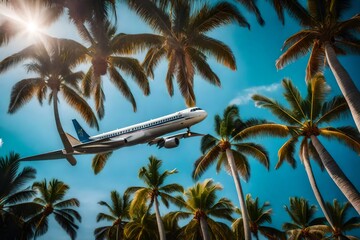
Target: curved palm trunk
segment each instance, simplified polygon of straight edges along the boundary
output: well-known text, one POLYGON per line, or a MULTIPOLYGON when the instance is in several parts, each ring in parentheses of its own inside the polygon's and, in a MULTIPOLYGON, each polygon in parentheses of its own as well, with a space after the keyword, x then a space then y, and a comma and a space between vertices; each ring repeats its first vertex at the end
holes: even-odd
POLYGON ((156 217, 157 223, 160 239, 161 240, 166 240, 165 229, 163 223, 161 219, 161 215, 160 214, 158 201, 156 197, 154 199, 154 205, 156 217))
MULTIPOLYGON (((65 149, 67 154, 69 153, 73 153, 73 149, 62 127, 60 120, 58 109, 58 90, 53 90, 53 97, 54 113, 55 121, 57 129, 58 132, 65 149)), ((71 155, 67 155, 66 158, 69 162, 72 165, 76 165, 76 159, 71 155)))
POLYGON ((209 240, 212 238, 210 238, 208 225, 205 218, 204 217, 200 217, 200 225, 203 238, 203 240, 209 240))
POLYGON ((330 176, 335 183, 358 213, 360 215, 360 195, 358 191, 348 178, 346 176, 336 162, 324 147, 321 143, 316 136, 312 135, 311 138, 313 144, 316 150, 319 155, 324 166, 330 176))
POLYGON ((325 203, 323 198, 319 190, 315 179, 313 173, 309 160, 308 147, 306 142, 306 146, 301 149, 301 154, 300 156, 304 165, 311 187, 317 201, 323 213, 331 228, 334 229, 333 221, 332 220, 328 213, 328 210, 325 203))
POLYGON ((342 93, 348 104, 353 118, 359 132, 360 132, 360 93, 356 86, 347 72, 336 57, 336 54, 333 48, 329 42, 325 42, 324 46, 325 50, 326 58, 331 70, 333 73, 342 93))
POLYGON ((228 148, 227 150, 226 148, 226 152, 228 163, 230 167, 234 182, 237 192, 239 200, 242 213, 243 222, 244 228, 244 239, 246 240, 250 240, 251 238, 251 234, 249 224, 249 217, 245 202, 241 185, 239 176, 236 170, 234 159, 232 151, 228 148))

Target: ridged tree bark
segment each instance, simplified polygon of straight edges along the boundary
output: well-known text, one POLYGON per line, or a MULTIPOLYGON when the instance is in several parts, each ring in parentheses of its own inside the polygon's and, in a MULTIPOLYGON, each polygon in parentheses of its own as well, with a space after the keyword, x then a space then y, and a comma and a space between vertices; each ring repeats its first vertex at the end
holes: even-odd
POLYGON ((234 161, 234 157, 232 152, 230 148, 229 148, 225 150, 227 151, 226 152, 228 163, 230 167, 231 173, 233 177, 234 183, 235 184, 239 200, 242 213, 243 222, 244 226, 244 239, 247 240, 251 240, 251 235, 249 223, 249 217, 244 197, 238 173, 236 170, 236 166, 234 161))
POLYGON ((208 225, 204 216, 201 216, 200 219, 200 225, 203 238, 203 240, 211 240, 209 233, 209 230, 208 225))
POLYGON ((323 213, 331 228, 334 229, 334 225, 332 220, 328 213, 328 209, 327 208, 324 200, 320 192, 313 174, 312 168, 309 161, 308 147, 308 143, 305 144, 307 145, 303 147, 300 151, 301 151, 301 155, 300 156, 304 165, 312 190, 319 205, 323 213))
POLYGON ((321 143, 316 136, 312 135, 311 140, 316 150, 319 155, 324 166, 326 170, 334 182, 358 213, 360 215, 360 195, 358 191, 352 183, 346 176, 336 162, 324 147, 321 143))
POLYGON ((338 85, 342 93, 348 104, 353 118, 359 132, 360 132, 360 93, 350 76, 343 66, 341 64, 337 58, 335 51, 332 46, 329 42, 325 42, 324 47, 325 47, 325 51, 327 62, 331 70, 334 75, 338 85))
POLYGON ((166 240, 166 237, 164 225, 162 221, 159 209, 159 206, 157 198, 155 196, 154 201, 154 205, 156 217, 157 224, 160 238, 160 240, 166 240))

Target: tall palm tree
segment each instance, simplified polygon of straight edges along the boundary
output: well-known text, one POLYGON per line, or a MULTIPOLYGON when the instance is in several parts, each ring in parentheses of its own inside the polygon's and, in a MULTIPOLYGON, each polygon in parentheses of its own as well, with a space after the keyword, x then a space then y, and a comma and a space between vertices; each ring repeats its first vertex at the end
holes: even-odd
POLYGON ((31 167, 25 167, 19 172, 20 163, 18 161, 20 157, 18 153, 10 152, 8 156, 0 157, 0 236, 5 239, 22 239, 23 237, 31 237, 31 232, 27 232, 24 228, 26 218, 31 212, 32 203, 26 201, 35 196, 36 192, 30 188, 24 188, 24 185, 30 180, 34 179, 37 171, 31 167), (25 234, 25 236, 20 235, 25 234))
POLYGON ((130 218, 129 212, 130 200, 129 195, 125 194, 121 197, 117 191, 112 191, 110 195, 111 195, 111 204, 104 201, 100 201, 99 204, 108 208, 109 213, 104 213, 102 212, 97 215, 97 222, 104 220, 108 221, 112 221, 112 225, 99 227, 94 230, 95 240, 107 239, 111 239, 120 240, 126 239, 124 237, 124 230, 125 226, 130 218))
POLYGON ((346 11, 351 5, 351 0, 335 0, 327 1, 307 0, 307 9, 299 5, 290 9, 290 13, 301 25, 302 29, 287 39, 283 46, 284 52, 279 58, 276 63, 276 67, 280 69, 294 60, 310 52, 310 56, 306 70, 307 81, 327 65, 328 65, 333 73, 338 84, 349 106, 353 118, 356 124, 358 130, 360 133, 360 104, 358 100, 360 97, 360 93, 358 89, 348 73, 338 60, 336 55, 345 55, 351 53, 359 53, 360 47, 359 43, 360 39, 358 35, 360 24, 360 15, 358 14, 349 19, 343 20, 346 11))
POLYGON ((310 205, 306 199, 302 198, 294 197, 290 197, 290 207, 285 206, 285 210, 291 218, 291 222, 287 222, 283 224, 283 229, 288 233, 289 239, 298 240, 314 240, 321 239, 324 237, 326 229, 326 225, 324 225, 325 219, 323 218, 315 218, 316 209, 316 205, 310 205))
POLYGON ((153 204, 156 217, 160 240, 166 239, 164 225, 162 221, 160 212, 159 207, 159 198, 166 207, 169 207, 169 201, 175 204, 178 204, 178 199, 169 194, 178 192, 182 193, 184 190, 182 186, 176 183, 164 185, 164 183, 168 176, 177 173, 176 169, 169 171, 167 170, 162 173, 158 172, 162 164, 162 161, 153 156, 149 156, 149 163, 146 167, 142 167, 139 171, 139 178, 144 181, 147 187, 128 187, 127 192, 131 193, 135 193, 134 198, 131 204, 130 208, 130 212, 132 212, 139 206, 150 200, 149 209, 153 204))
POLYGON ((215 131, 218 137, 207 135, 202 138, 201 143, 201 150, 203 155, 195 162, 195 167, 193 173, 193 178, 198 179, 210 166, 210 165, 217 161, 217 171, 219 171, 223 165, 229 170, 233 178, 244 219, 245 239, 248 240, 251 236, 249 225, 249 217, 247 211, 243 192, 239 176, 239 172, 246 181, 250 178, 250 168, 248 159, 246 155, 252 156, 268 169, 269 167, 269 161, 267 151, 260 145, 255 143, 242 141, 244 139, 234 139, 234 136, 248 127, 261 123, 262 122, 252 119, 245 121, 241 120, 239 114, 239 110, 236 105, 231 105, 224 110, 223 117, 216 115, 215 118, 215 131))
POLYGON ((197 183, 192 187, 188 188, 185 193, 185 200, 180 196, 178 197, 182 204, 183 210, 169 213, 174 219, 185 219, 191 217, 193 217, 191 221, 182 228, 180 235, 183 239, 195 240, 200 239, 206 240, 215 239, 232 239, 232 233, 229 227, 225 223, 216 221, 212 218, 224 219, 225 220, 232 221, 233 219, 231 215, 233 211, 233 205, 229 199, 225 198, 221 198, 217 201, 217 194, 219 190, 223 190, 221 184, 215 184, 212 179, 207 179, 203 181, 205 182, 197 183))
POLYGON ((78 199, 72 198, 64 200, 66 194, 70 187, 62 181, 56 179, 52 179, 49 183, 45 180, 33 183, 33 189, 37 191, 41 195, 33 200, 36 204, 35 209, 38 211, 29 221, 35 231, 35 237, 42 235, 46 233, 48 229, 48 220, 50 215, 54 215, 55 219, 63 229, 70 237, 71 239, 75 239, 77 234, 76 231, 79 227, 75 224, 76 220, 81 221, 81 215, 72 207, 79 207, 80 205, 78 199))
POLYGON ((265 134, 285 136, 291 135, 289 139, 278 151, 279 160, 276 168, 280 167, 283 162, 287 160, 294 168, 296 162, 293 156, 295 151, 297 142, 302 138, 300 146, 300 157, 305 167, 312 189, 319 204, 327 220, 331 225, 331 220, 326 212, 326 207, 324 201, 318 188, 309 161, 309 156, 321 163, 325 168, 335 183, 360 214, 360 195, 358 191, 319 141, 318 136, 322 136, 331 139, 336 139, 360 154, 360 139, 359 134, 354 128, 349 126, 341 127, 330 127, 328 124, 346 115, 348 107, 343 97, 337 96, 327 101, 326 100, 329 90, 322 75, 317 75, 309 81, 307 91, 307 96, 303 99, 298 90, 288 79, 283 79, 282 84, 285 90, 284 96, 290 107, 286 107, 274 100, 261 95, 254 95, 253 97, 257 105, 268 109, 277 117, 286 124, 264 124, 252 127, 247 129, 239 135, 245 136, 249 134, 255 135, 260 134, 265 134))
POLYGON ((125 227, 124 231, 126 239, 157 240, 159 239, 159 232, 155 229, 157 229, 157 223, 155 214, 151 214, 149 213, 149 209, 146 205, 145 203, 140 203, 142 204, 136 207, 138 208, 133 209, 131 215, 131 221, 125 225, 125 227))
POLYGON ((194 106, 196 101, 194 90, 194 76, 197 72, 203 79, 212 84, 220 86, 220 79, 211 68, 207 61, 208 56, 213 56, 217 61, 233 70, 237 69, 236 68, 235 58, 230 48, 222 42, 206 35, 209 32, 223 25, 237 22, 242 26, 249 27, 249 25, 236 7, 224 1, 218 2, 214 6, 203 5, 200 10, 192 9, 191 1, 180 0, 174 1, 171 13, 165 10, 157 7, 151 0, 129 0, 128 5, 158 34, 150 34, 143 38, 143 43, 138 45, 139 50, 143 49, 145 45, 150 48, 145 57, 143 65, 147 73, 150 77, 154 77, 154 70, 162 58, 168 59, 167 75, 165 80, 168 92, 171 97, 174 93, 174 88, 173 84, 174 78, 176 79, 179 89, 188 106, 194 106))
MULTIPOLYGON (((259 239, 259 233, 265 237, 269 239, 280 239, 278 240, 286 239, 286 235, 281 231, 272 227, 262 225, 265 223, 272 223, 272 209, 266 209, 271 205, 267 202, 263 203, 260 207, 258 198, 252 199, 251 195, 247 193, 246 200, 246 206, 248 211, 250 223, 250 228, 252 233, 256 239, 259 239)), ((238 218, 232 223, 232 228, 235 233, 237 239, 243 239, 244 234, 243 227, 243 218, 238 218)), ((236 212, 241 215, 241 210, 237 208, 236 212)))
MULTIPOLYGON (((48 95, 49 99, 49 103, 53 102, 54 113, 57 130, 67 152, 70 153, 73 151, 70 143, 61 125, 58 108, 59 98, 59 92, 63 95, 64 100, 79 113, 90 126, 99 128, 96 117, 88 103, 82 98, 78 83, 84 75, 81 71, 73 72, 73 70, 85 55, 81 45, 71 40, 61 39, 48 39, 46 45, 42 43, 34 44, 6 58, 0 62, 0 74, 17 64, 26 60, 31 60, 25 66, 28 72, 36 73, 37 77, 26 78, 21 80, 12 87, 11 97, 8 112, 12 114, 25 104, 30 101, 32 97, 37 97, 41 105, 48 95)), ((75 158, 68 158, 71 164, 76 164, 75 158)))
POLYGON ((332 239, 337 240, 347 239, 354 240, 359 239, 358 237, 352 236, 346 234, 346 231, 349 231, 360 228, 360 217, 351 217, 350 219, 346 219, 349 212, 350 203, 340 204, 336 199, 334 199, 332 204, 328 202, 326 203, 329 210, 330 216, 333 221, 334 225, 334 227, 333 228, 329 228, 329 232, 331 232, 332 236, 331 235, 332 239))

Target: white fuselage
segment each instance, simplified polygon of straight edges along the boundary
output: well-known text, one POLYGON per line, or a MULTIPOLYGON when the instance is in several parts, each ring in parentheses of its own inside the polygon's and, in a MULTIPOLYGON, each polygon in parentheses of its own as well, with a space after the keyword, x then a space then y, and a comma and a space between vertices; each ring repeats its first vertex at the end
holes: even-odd
POLYGON ((158 118, 112 131, 93 136, 89 138, 89 143, 85 143, 73 146, 74 150, 74 154, 108 152, 116 149, 122 146, 131 146, 136 144, 147 143, 153 139, 168 133, 174 132, 183 129, 188 128, 206 118, 207 112, 199 108, 190 108, 158 118))

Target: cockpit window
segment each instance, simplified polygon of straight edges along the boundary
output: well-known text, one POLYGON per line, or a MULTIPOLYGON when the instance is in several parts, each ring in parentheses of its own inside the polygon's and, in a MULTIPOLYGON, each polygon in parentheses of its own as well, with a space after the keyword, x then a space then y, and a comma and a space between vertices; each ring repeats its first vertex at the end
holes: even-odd
POLYGON ((193 108, 189 111, 191 112, 198 111, 198 110, 202 110, 203 109, 196 107, 198 108, 193 108))

